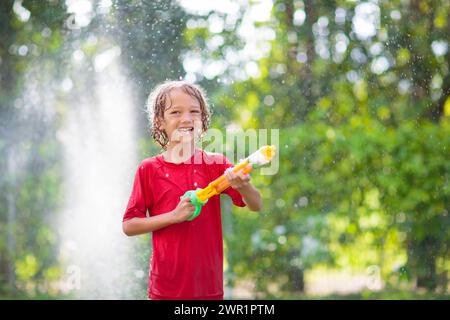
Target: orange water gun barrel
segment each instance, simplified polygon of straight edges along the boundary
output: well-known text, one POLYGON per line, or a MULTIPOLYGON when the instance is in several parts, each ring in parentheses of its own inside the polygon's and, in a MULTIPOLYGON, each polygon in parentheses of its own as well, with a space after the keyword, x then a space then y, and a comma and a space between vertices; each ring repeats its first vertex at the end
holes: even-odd
MULTIPOLYGON (((243 173, 246 174, 250 173, 256 166, 260 166, 270 162, 274 155, 276 150, 275 146, 264 146, 255 152, 253 155, 257 155, 252 157, 252 155, 245 159, 237 165, 232 168, 232 171, 236 173, 242 170, 243 173), (258 157, 258 155, 262 155, 262 157, 258 157)), ((225 175, 223 175, 218 178, 212 182, 206 187, 202 189, 197 192, 197 196, 200 201, 204 201, 210 198, 215 195, 219 194, 229 187, 230 185, 228 181, 225 177, 225 175)))
MULTIPOLYGON (((218 178, 210 183, 208 186, 202 189, 197 192, 197 196, 201 201, 205 201, 213 196, 221 193, 229 187, 230 185, 224 174, 218 178)), ((246 174, 252 171, 254 167, 248 166, 249 162, 247 161, 240 163, 232 168, 232 171, 236 173, 242 170, 243 173, 246 174)))

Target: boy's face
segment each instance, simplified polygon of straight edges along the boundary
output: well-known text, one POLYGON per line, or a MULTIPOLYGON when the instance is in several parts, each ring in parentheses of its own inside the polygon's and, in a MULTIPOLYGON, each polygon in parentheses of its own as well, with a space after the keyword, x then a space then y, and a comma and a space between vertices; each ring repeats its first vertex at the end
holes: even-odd
POLYGON ((169 92, 170 99, 169 103, 164 112, 164 116, 159 127, 166 132, 170 142, 194 142, 194 138, 200 134, 202 129, 202 113, 199 101, 195 98, 186 93, 181 89, 174 89, 169 92))

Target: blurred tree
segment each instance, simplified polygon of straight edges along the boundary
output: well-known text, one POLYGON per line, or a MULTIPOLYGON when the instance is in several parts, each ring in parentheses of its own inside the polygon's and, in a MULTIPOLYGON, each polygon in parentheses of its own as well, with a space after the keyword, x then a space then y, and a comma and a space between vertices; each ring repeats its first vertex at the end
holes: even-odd
MULTIPOLYGON (((114 23, 118 27, 109 29, 110 36, 119 43, 123 52, 123 61, 128 70, 129 77, 134 80, 134 85, 137 90, 136 101, 141 110, 145 110, 146 99, 151 90, 160 82, 182 78, 184 74, 181 58, 181 51, 183 47, 183 33, 186 25, 187 15, 181 8, 176 1, 131 1, 118 0, 115 5, 113 13, 114 23)), ((141 125, 141 129, 149 127, 147 119, 141 112, 138 121, 141 125)))
MULTIPOLYGON (((232 228, 240 236, 228 236, 229 248, 236 255, 234 269, 238 276, 251 276, 259 289, 268 292, 269 283, 278 278, 287 291, 302 291, 304 287, 303 274, 305 269, 332 261, 340 267, 349 265, 341 262, 348 258, 361 268, 374 264, 380 265, 384 276, 404 261, 407 265, 398 270, 407 270, 418 286, 433 290, 438 283, 437 270, 448 272, 448 237, 444 231, 448 223, 448 168, 445 162, 449 141, 445 138, 448 131, 449 79, 449 22, 450 4, 446 0, 353 2, 341 1, 323 2, 278 0, 273 3, 271 19, 254 24, 261 35, 270 28, 275 33, 269 53, 257 60, 259 73, 239 80, 235 77, 214 96, 214 103, 225 107, 243 127, 283 128, 280 143, 280 173, 270 178, 256 178, 257 182, 269 184, 263 190, 267 203, 262 222, 255 217, 242 220, 232 228), (254 116, 249 121, 242 116, 248 111, 254 116), (393 253, 395 247, 408 255, 393 253), (251 261, 246 266, 237 261, 251 261)), ((228 61, 223 48, 233 48, 233 39, 226 39, 219 49, 211 52, 202 47, 205 60, 228 61)), ((201 28, 192 28, 190 39, 203 36, 205 44, 213 35, 201 28)), ((216 83, 229 78, 229 68, 209 81, 216 83)), ((238 42, 236 51, 243 46, 238 42)))
POLYGON ((55 265, 55 233, 49 230, 50 214, 57 206, 58 202, 57 188, 59 184, 58 169, 59 149, 55 141, 55 124, 56 116, 53 110, 43 108, 42 102, 46 99, 51 99, 51 93, 46 97, 36 94, 45 87, 50 88, 49 82, 55 74, 54 69, 62 57, 58 52, 62 45, 62 32, 66 12, 65 3, 51 1, 45 4, 34 1, 11 1, 7 0, 0 3, 0 125, 0 167, 3 174, 0 180, 0 219, 1 223, 0 254, 0 293, 15 294, 17 287, 24 289, 24 282, 43 273, 55 265), (27 80, 31 77, 41 80, 32 84, 27 80), (36 63, 40 62, 39 71, 36 63), (30 264, 36 267, 29 268, 30 264))
MULTIPOLYGON (((318 3, 308 0, 275 0, 268 20, 260 19, 260 2, 242 2, 239 8, 197 15, 184 12, 176 1, 115 1, 109 12, 103 11, 101 3, 93 2, 91 21, 81 27, 63 1, 4 0, 0 4, 0 167, 3 174, 0 181, 0 293, 32 287, 41 279, 58 277, 55 252, 57 240, 52 228, 52 214, 59 204, 60 166, 60 147, 54 134, 64 114, 66 96, 89 98, 95 85, 94 58, 105 46, 104 38, 119 44, 130 79, 135 79, 136 102, 143 110, 147 95, 154 85, 164 80, 182 77, 199 82, 207 89, 212 104, 216 106, 213 126, 224 127, 232 122, 245 128, 280 128, 280 173, 270 177, 253 176, 265 199, 265 211, 260 215, 237 209, 226 221, 227 280, 232 287, 236 280, 251 278, 259 294, 277 296, 305 290, 305 272, 317 266, 353 267, 361 269, 378 264, 383 276, 414 280, 417 286, 429 289, 446 288, 449 259, 449 169, 448 164, 450 100, 449 2, 440 0, 384 1, 329 1, 318 3), (86 57, 80 65, 85 71, 72 80, 73 89, 61 93, 61 81, 76 72, 70 61, 75 53, 86 57)), ((151 147, 150 139, 143 135, 140 143, 142 155, 147 156, 151 147)), ((141 130, 148 126, 143 111, 140 115, 141 130)))
MULTIPOLYGON (((0 2, 0 129, 1 167, 3 173, 0 182, 1 194, 0 227, 2 236, 0 240, 0 292, 14 295, 16 287, 20 289, 19 294, 36 294, 37 283, 44 284, 46 277, 56 281, 60 272, 56 261, 58 244, 56 236, 53 214, 63 198, 59 196, 62 164, 60 146, 56 133, 64 117, 68 99, 74 101, 95 99, 95 58, 99 52, 110 48, 111 43, 118 43, 121 48, 123 60, 128 69, 130 78, 135 80, 136 98, 140 111, 144 109, 146 97, 152 86, 167 79, 179 78, 182 74, 180 55, 185 14, 174 1, 136 1, 131 3, 126 1, 116 1, 111 8, 101 2, 92 2, 88 13, 82 16, 73 3, 66 7, 66 1, 10 1, 0 2)), ((148 156, 149 136, 141 132, 143 142, 142 157, 148 156)), ((143 112, 138 114, 142 129, 147 127, 147 120, 143 112)))

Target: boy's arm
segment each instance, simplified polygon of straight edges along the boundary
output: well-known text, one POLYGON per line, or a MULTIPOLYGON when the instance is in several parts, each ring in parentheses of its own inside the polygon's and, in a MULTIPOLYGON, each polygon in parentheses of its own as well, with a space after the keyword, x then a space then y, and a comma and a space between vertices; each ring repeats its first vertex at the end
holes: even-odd
POLYGON ((261 196, 258 190, 250 183, 245 187, 243 187, 236 189, 242 196, 243 200, 249 209, 253 211, 261 211, 262 209, 262 201, 261 196))
POLYGON ((177 223, 182 222, 188 219, 195 211, 195 206, 191 203, 189 197, 185 198, 180 201, 175 209, 169 212, 149 217, 141 218, 136 217, 129 220, 123 221, 122 225, 123 231, 127 236, 133 236, 147 233, 155 231, 171 225, 177 223))
POLYGON ((259 192, 250 182, 250 178, 249 174, 245 174, 240 171, 236 173, 230 168, 225 171, 224 175, 229 182, 232 188, 239 192, 248 208, 252 211, 262 211, 262 201, 261 196, 259 192))

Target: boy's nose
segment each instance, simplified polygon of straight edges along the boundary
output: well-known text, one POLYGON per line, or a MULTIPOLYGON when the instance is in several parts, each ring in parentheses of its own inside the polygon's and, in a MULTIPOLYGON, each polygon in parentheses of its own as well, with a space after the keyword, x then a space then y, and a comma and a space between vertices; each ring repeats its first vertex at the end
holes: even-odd
POLYGON ((192 116, 190 112, 186 112, 188 113, 183 113, 182 120, 182 122, 192 122, 192 116))

